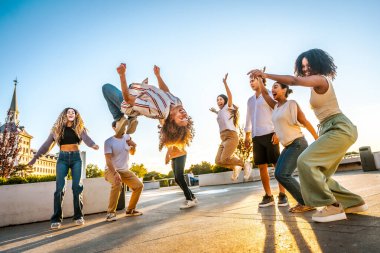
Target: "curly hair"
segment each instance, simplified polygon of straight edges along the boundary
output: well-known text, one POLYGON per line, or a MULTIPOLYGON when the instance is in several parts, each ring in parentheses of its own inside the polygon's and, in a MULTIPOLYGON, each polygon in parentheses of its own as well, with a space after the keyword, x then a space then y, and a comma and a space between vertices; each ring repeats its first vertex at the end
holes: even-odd
POLYGON ((178 126, 175 122, 170 115, 165 119, 163 126, 160 127, 159 136, 159 151, 161 151, 164 146, 166 147, 175 146, 180 148, 184 148, 185 146, 189 146, 192 141, 195 134, 194 125, 191 117, 188 117, 188 122, 187 126, 178 126))
POLYGON ((326 52, 320 49, 312 49, 307 51, 300 54, 297 58, 295 64, 295 72, 294 70, 295 75, 300 76, 304 76, 304 74, 302 70, 302 61, 305 57, 308 61, 311 73, 314 74, 326 75, 334 79, 336 75, 336 71, 337 67, 334 63, 334 59, 326 52))
POLYGON ((54 136, 54 138, 58 143, 59 145, 60 140, 63 138, 64 134, 64 130, 68 122, 67 115, 68 110, 71 109, 75 111, 75 119, 74 119, 72 127, 74 131, 79 138, 82 132, 88 130, 84 127, 84 123, 80 114, 76 109, 69 107, 67 107, 61 112, 53 126, 51 130, 54 136))

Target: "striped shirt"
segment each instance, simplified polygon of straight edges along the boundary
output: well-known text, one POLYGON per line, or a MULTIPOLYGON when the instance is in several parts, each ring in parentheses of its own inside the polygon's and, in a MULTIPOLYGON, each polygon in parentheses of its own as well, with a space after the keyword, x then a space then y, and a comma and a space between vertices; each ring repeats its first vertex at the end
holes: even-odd
POLYGON ((165 92, 157 87, 146 84, 132 83, 129 87, 129 91, 132 96, 136 97, 135 103, 133 106, 127 103, 123 100, 121 104, 121 111, 129 116, 136 116, 143 115, 150 118, 157 119, 166 119, 169 114, 171 105, 175 106, 183 104, 180 99, 169 92, 165 92))

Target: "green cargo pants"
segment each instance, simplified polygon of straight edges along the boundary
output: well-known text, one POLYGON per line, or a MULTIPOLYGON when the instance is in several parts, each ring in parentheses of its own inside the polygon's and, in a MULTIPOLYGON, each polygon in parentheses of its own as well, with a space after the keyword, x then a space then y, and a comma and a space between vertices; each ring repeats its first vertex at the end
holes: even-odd
POLYGON ((357 140, 357 131, 356 127, 345 115, 340 113, 332 116, 323 121, 320 125, 319 134, 319 138, 308 147, 299 157, 297 161, 302 195, 306 205, 315 207, 331 205, 336 202, 342 203, 343 208, 364 204, 364 200, 360 196, 353 193, 341 186, 332 177, 349 147, 357 140))

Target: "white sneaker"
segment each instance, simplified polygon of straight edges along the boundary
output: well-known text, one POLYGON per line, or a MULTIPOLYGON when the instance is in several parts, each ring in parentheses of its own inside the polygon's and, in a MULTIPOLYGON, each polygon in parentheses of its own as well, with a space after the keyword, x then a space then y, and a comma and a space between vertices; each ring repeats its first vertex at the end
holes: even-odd
POLYGON ((246 161, 244 165, 244 179, 247 180, 248 180, 251 174, 252 170, 252 165, 250 161, 246 161))
POLYGON ((84 225, 85 223, 85 221, 83 217, 80 218, 76 220, 75 221, 75 225, 80 226, 84 225))
POLYGON ((192 199, 197 205, 199 203, 198 199, 195 197, 192 199))
POLYGON ((195 201, 193 200, 186 200, 180 207, 180 209, 187 209, 193 207, 197 205, 195 201))
POLYGON ((231 178, 234 182, 235 181, 237 180, 242 169, 242 167, 240 166, 235 166, 235 167, 232 174, 231 178))
POLYGON ((340 203, 338 207, 331 205, 327 206, 322 209, 317 211, 316 213, 312 215, 312 220, 316 222, 329 222, 347 219, 346 215, 343 208, 341 204, 340 203))
POLYGON ((60 228, 61 227, 61 223, 59 222, 55 222, 51 223, 51 229, 56 230, 60 228))
POLYGON ((359 206, 354 206, 344 209, 344 210, 346 214, 353 213, 363 212, 368 210, 368 205, 364 203, 365 204, 357 205, 359 206))
POLYGON ((116 221, 117 219, 116 213, 108 213, 106 216, 106 221, 116 221))

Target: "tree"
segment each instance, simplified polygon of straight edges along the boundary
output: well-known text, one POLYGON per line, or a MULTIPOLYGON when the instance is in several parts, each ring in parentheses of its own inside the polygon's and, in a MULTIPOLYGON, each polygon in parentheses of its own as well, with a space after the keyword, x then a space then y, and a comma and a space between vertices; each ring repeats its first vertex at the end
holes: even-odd
POLYGON ((191 170, 195 176, 196 175, 212 173, 212 167, 213 167, 209 162, 203 161, 199 164, 192 164, 189 169, 184 172, 189 173, 191 170))
POLYGON ((19 143, 21 139, 19 135, 18 123, 15 123, 13 111, 12 113, 9 109, 8 111, 5 123, 0 130, 0 176, 5 178, 10 176, 15 170, 15 165, 17 165, 17 157, 20 150, 19 143))
POLYGON ((245 141, 245 134, 244 129, 241 125, 238 129, 239 131, 238 133, 239 141, 238 145, 234 153, 237 156, 242 160, 245 161, 251 161, 253 162, 252 143, 247 150, 244 143, 245 141))
POLYGON ((218 165, 214 165, 212 169, 213 174, 214 173, 218 173, 222 172, 231 171, 231 169, 223 167, 218 165))
POLYGON ((141 178, 145 178, 144 177, 148 172, 144 165, 142 164, 140 164, 132 163, 132 167, 131 165, 130 170, 134 172, 137 176, 137 177, 141 178))
POLYGON ((167 173, 167 178, 174 178, 174 173, 171 169, 171 171, 169 171, 168 175, 167 173))
POLYGON ((93 164, 88 164, 86 167, 86 178, 92 178, 103 177, 104 175, 104 171, 100 169, 99 168, 97 165, 93 164))
POLYGON ((155 171, 150 171, 152 172, 149 172, 145 175, 143 179, 144 179, 144 181, 158 180, 161 179, 165 178, 165 175, 164 175, 160 173, 155 171))

